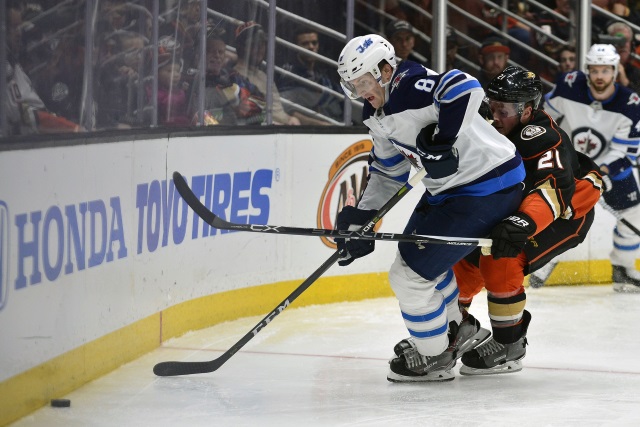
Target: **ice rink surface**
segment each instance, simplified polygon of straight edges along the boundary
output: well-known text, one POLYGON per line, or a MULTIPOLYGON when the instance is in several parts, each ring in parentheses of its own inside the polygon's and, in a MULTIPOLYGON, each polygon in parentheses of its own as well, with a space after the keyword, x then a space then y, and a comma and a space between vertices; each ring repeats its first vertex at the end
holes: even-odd
MULTIPOLYGON (((356 302, 287 309, 214 373, 179 377, 156 378, 151 369, 157 362, 171 360, 211 360, 217 358, 252 328, 262 317, 242 319, 191 333, 165 343, 162 347, 63 397, 71 399, 71 408, 45 407, 14 423, 15 427, 46 426, 422 426, 640 426, 640 295, 615 294, 610 286, 528 288, 528 308, 533 316, 528 335, 529 344, 522 373, 477 377, 457 376, 454 381, 442 383, 400 384, 387 382, 388 361, 395 343, 407 335, 395 299, 386 298, 356 302)), ((475 300, 471 312, 488 327, 485 296, 483 292, 475 300)))

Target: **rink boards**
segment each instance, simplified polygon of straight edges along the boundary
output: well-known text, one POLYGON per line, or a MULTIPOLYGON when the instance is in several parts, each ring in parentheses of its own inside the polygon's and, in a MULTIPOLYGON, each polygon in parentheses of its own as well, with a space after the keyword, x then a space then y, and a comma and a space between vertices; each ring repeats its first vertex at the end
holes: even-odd
MULTIPOLYGON (((164 340, 227 320, 268 313, 333 253, 335 245, 328 239, 215 230, 202 222, 183 202, 170 179, 174 170, 182 173, 202 202, 230 222, 332 228, 339 207, 360 192, 366 176, 367 154, 372 144, 366 135, 272 134, 164 138, 5 151, 0 151, 0 346, 0 425, 22 416, 57 397, 159 346, 164 340)), ((379 242, 371 255, 345 268, 334 266, 294 304, 304 305, 391 295, 386 274, 395 254, 395 243, 379 242)), ((600 209, 587 242, 564 256, 551 282, 564 284, 606 282, 610 277, 609 256, 613 218, 600 209)), ((384 218, 380 231, 399 232, 423 190, 417 187, 384 218)))

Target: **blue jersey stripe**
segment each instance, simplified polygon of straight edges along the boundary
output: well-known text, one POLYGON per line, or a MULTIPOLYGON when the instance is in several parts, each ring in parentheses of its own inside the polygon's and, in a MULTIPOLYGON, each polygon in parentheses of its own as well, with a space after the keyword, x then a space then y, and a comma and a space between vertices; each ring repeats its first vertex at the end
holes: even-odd
POLYGON ((640 140, 635 139, 633 140, 629 140, 621 139, 616 137, 612 137, 612 142, 619 144, 632 146, 636 146, 636 147, 640 144, 640 140))
POLYGON ((409 329, 408 330, 411 336, 418 338, 427 338, 445 334, 447 332, 448 328, 447 324, 445 323, 444 325, 440 327, 430 331, 420 331, 420 332, 409 329))
POLYGON ((612 181, 618 181, 622 180, 626 178, 633 173, 633 167, 628 167, 628 168, 624 170, 620 173, 616 175, 612 175, 611 178, 612 181))
POLYGON ((400 153, 397 154, 391 157, 385 158, 378 157, 376 156, 375 160, 383 166, 389 168, 396 166, 404 161, 405 161, 405 157, 400 153))
POLYGON ((634 251, 640 248, 640 244, 630 245, 621 245, 614 242, 614 247, 617 249, 625 251, 634 251))
POLYGON ((441 79, 439 83, 436 87, 434 91, 434 95, 439 98, 442 92, 446 91, 447 86, 455 79, 460 81, 459 77, 458 79, 455 78, 460 76, 464 77, 460 71, 454 69, 444 75, 441 79))
POLYGON ((428 200, 430 204, 438 204, 451 197, 468 196, 483 196, 495 193, 502 190, 513 186, 523 181, 526 174, 521 158, 518 156, 502 165, 513 164, 514 160, 518 161, 518 165, 506 171, 499 171, 500 167, 497 168, 469 184, 459 187, 454 188, 446 192, 433 196, 429 196, 428 200))
POLYGON ((444 280, 436 285, 436 290, 440 291, 447 287, 449 285, 453 278, 453 270, 449 269, 446 276, 445 276, 444 280))
POLYGON ((459 289, 456 287, 454 290, 454 292, 446 298, 445 299, 445 304, 447 304, 447 305, 453 301, 458 295, 459 293, 459 289))
POLYGON ((443 302, 438 309, 434 312, 429 313, 422 315, 412 315, 402 312, 402 317, 406 320, 416 323, 423 322, 427 322, 432 320, 443 314, 446 306, 444 302, 443 302))
POLYGON ((462 95, 475 89, 481 88, 480 84, 474 80, 468 80, 452 88, 446 92, 445 96, 440 98, 440 102, 451 101, 462 95))

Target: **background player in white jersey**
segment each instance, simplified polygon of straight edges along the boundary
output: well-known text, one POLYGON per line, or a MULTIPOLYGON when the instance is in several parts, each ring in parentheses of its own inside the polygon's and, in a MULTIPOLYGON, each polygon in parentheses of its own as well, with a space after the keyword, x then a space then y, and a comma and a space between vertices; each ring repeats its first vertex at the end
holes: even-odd
MULTIPOLYGON (((364 97, 363 122, 369 129, 374 144, 370 154, 368 183, 356 206, 345 206, 337 217, 338 229, 355 229, 367 222, 376 212, 408 179, 411 166, 425 168, 428 174, 423 181, 426 191, 409 219, 405 233, 484 238, 519 206, 522 196, 522 181, 525 175, 522 160, 509 140, 500 134, 477 113, 485 93, 476 79, 455 69, 440 75, 412 61, 402 61, 398 66, 392 44, 378 35, 368 35, 352 39, 344 48, 338 60, 338 71, 345 94, 353 98, 364 97)), ((451 267, 473 249, 465 246, 422 245, 400 242, 398 253, 388 274, 411 338, 401 341, 394 350, 399 356, 392 359, 388 376, 389 381, 442 381, 454 379, 451 369, 462 354, 487 338, 489 334, 470 314, 464 318, 458 304, 458 290, 451 267)), ((374 250, 374 242, 337 240, 343 257, 338 263, 344 266, 374 250)))
MULTIPOLYGON (((605 201, 633 225, 640 227, 640 194, 635 170, 640 142, 640 99, 638 94, 625 87, 615 83, 620 58, 613 46, 608 44, 593 44, 586 56, 585 72, 575 71, 566 74, 559 79, 555 88, 546 98, 545 109, 570 136, 577 151, 585 153, 594 160, 608 177, 612 184, 603 195, 605 201)), ((618 220, 613 233, 613 249, 610 255, 613 272, 614 290, 622 292, 640 292, 640 274, 634 266, 640 245, 640 237, 618 220)), ((530 278, 539 286, 547 277, 536 277, 535 273, 530 278)), ((545 276, 551 273, 546 271, 545 276)))

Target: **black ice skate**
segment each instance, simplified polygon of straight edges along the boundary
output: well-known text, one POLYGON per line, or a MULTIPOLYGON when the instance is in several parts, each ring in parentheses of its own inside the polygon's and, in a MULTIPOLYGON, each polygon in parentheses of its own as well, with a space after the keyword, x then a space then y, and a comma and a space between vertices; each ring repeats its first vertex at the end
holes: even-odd
POLYGON ((481 327, 480 322, 476 320, 474 316, 465 311, 463 313, 463 319, 461 323, 457 328, 457 332, 453 344, 457 349, 457 358, 460 358, 465 353, 476 347, 488 339, 491 333, 486 329, 481 327))
POLYGON ((525 310, 523 315, 522 335, 516 342, 509 344, 502 344, 496 341, 493 337, 477 347, 463 355, 461 360, 463 364, 459 371, 463 375, 488 375, 510 373, 514 373, 522 370, 522 364, 521 360, 525 357, 527 344, 526 333, 531 317, 530 313, 525 310))
POLYGON ((640 272, 634 269, 626 268, 622 266, 612 265, 612 278, 614 291, 622 293, 640 293, 640 272))
POLYGON ((394 351, 397 356, 390 361, 390 370, 386 379, 392 382, 437 382, 454 380, 454 376, 451 370, 455 365, 457 360, 463 354, 486 340, 491 335, 489 331, 481 327, 479 322, 471 315, 467 314, 459 326, 451 321, 449 335, 450 345, 444 352, 436 356, 423 356, 417 350, 413 338, 403 339, 394 347, 394 351))

